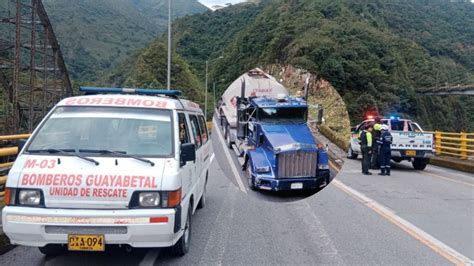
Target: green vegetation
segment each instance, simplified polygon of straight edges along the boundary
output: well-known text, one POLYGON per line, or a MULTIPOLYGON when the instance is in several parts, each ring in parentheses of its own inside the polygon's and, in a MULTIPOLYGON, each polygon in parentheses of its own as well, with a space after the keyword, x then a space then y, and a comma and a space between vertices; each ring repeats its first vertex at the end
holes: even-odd
MULTIPOLYGON (((165 88, 167 81, 167 52, 166 45, 158 41, 152 43, 149 47, 139 50, 137 54, 125 62, 115 69, 99 83, 103 83, 104 86, 119 86, 130 87, 153 88, 165 88)), ((172 87, 183 91, 185 97, 188 97, 197 102, 202 103, 204 98, 202 86, 198 78, 192 72, 188 64, 177 54, 173 54, 172 61, 172 77, 171 81, 172 87)))
MULTIPOLYGON (((447 84, 451 85, 474 83, 474 26, 474 5, 468 1, 428 0, 371 1, 359 0, 266 0, 257 5, 238 5, 213 12, 190 16, 177 20, 174 26, 176 50, 201 77, 205 60, 223 55, 224 59, 217 61, 210 65, 211 81, 224 79, 228 84, 245 71, 254 67, 270 64, 291 64, 308 70, 331 82, 346 102, 352 123, 360 121, 368 111, 386 114, 394 113, 415 119, 426 129, 435 129, 455 131, 474 130, 474 98, 451 96, 436 97, 416 95, 419 89, 447 84)), ((226 86, 219 86, 221 92, 226 86)))
MULTIPOLYGON (((91 1, 43 0, 45 8, 52 23, 63 53, 67 66, 72 78, 83 81, 93 81, 100 77, 103 70, 115 67, 127 58, 133 55, 136 50, 143 47, 167 28, 167 0, 109 0, 91 1)), ((175 18, 195 13, 203 12, 208 9, 195 0, 173 0, 173 14, 175 18)))

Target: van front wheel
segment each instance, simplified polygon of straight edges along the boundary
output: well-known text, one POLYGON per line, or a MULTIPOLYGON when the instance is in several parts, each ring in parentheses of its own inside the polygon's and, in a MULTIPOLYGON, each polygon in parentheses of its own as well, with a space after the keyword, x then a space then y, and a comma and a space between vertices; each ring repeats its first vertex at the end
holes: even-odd
POLYGON ((183 256, 188 252, 189 248, 189 244, 191 237, 191 213, 192 207, 193 206, 189 205, 187 215, 185 226, 183 234, 176 244, 172 247, 172 253, 177 256, 183 256))

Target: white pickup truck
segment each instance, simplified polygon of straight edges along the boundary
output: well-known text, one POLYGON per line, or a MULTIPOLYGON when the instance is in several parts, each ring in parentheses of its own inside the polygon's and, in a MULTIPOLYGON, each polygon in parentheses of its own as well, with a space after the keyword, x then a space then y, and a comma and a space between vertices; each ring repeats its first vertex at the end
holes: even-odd
MULTIPOLYGON (((429 158, 434 157, 434 138, 433 134, 424 132, 418 124, 410 120, 391 117, 391 118, 380 119, 382 124, 387 124, 393 137, 392 150, 392 159, 396 162, 400 162, 403 160, 411 161, 414 169, 421 170, 425 169, 429 162, 429 158)), ((370 123, 374 124, 375 123, 374 119, 368 119, 351 129, 352 133, 348 151, 348 158, 352 159, 356 159, 361 152, 359 140, 359 132, 364 129, 366 125, 370 123)))

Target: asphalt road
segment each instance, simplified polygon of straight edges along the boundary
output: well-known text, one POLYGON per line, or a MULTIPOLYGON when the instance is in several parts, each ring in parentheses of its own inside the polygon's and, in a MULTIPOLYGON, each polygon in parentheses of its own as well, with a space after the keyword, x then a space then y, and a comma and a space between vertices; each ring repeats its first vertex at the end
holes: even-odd
MULTIPOLYGON (((216 156, 219 165, 229 165, 229 171, 224 170, 225 174, 233 184, 237 186, 241 192, 259 199, 274 202, 290 202, 304 199, 313 195, 318 191, 289 191, 277 192, 261 190, 257 191, 249 190, 246 172, 241 169, 243 158, 238 156, 236 150, 224 147, 224 145, 215 145, 214 148, 215 153, 222 156, 216 156), (232 165, 229 164, 230 161, 232 165)), ((222 130, 216 121, 213 124, 215 142, 222 143, 224 142, 224 136, 222 130)), ((330 180, 333 180, 337 174, 337 169, 331 166, 330 171, 330 180)))
POLYGON ((441 168, 429 166, 425 172, 415 171, 403 164, 397 165, 391 177, 359 175, 360 161, 347 160, 336 179, 326 188, 315 195, 301 200, 277 200, 279 196, 271 196, 274 200, 244 193, 228 176, 234 173, 235 162, 224 160, 224 148, 215 132, 212 137, 217 160, 214 160, 208 186, 207 203, 205 208, 197 211, 193 219, 193 228, 190 252, 186 256, 178 258, 168 255, 167 249, 139 249, 128 253, 122 250, 108 250, 104 253, 69 253, 56 257, 45 257, 34 247, 17 247, 0 257, 0 265, 187 265, 249 264, 254 265, 270 264, 296 265, 300 264, 403 265, 445 265, 470 262, 468 257, 474 258, 473 232, 474 202, 473 178, 465 174, 441 168))

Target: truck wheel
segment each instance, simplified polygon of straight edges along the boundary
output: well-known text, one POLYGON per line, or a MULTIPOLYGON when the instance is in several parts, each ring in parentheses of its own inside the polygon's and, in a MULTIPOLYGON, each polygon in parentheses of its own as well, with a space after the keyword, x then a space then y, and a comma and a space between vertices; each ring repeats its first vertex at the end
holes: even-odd
POLYGON ((352 159, 357 159, 358 155, 358 154, 353 152, 352 148, 349 144, 348 155, 347 153, 347 158, 352 159))
POLYGON ((251 167, 251 163, 249 161, 247 164, 246 171, 246 175, 248 183, 249 188, 252 190, 256 190, 254 179, 252 177, 251 167))
POLYGON ((230 133, 231 135, 230 130, 228 124, 225 129, 225 136, 226 146, 231 149, 232 149, 232 143, 230 133))
POLYGON ((183 256, 188 252, 189 248, 189 244, 191 237, 191 213, 192 207, 193 206, 189 205, 187 215, 184 231, 184 232, 182 236, 178 241, 172 248, 172 253, 177 256, 183 256))
POLYGON ((415 158, 412 163, 414 169, 419 170, 424 170, 429 162, 429 159, 425 158, 415 158))
POLYGON ((49 256, 56 256, 64 253, 68 250, 67 249, 65 245, 57 244, 49 244, 43 247, 38 247, 39 251, 43 254, 49 256))

